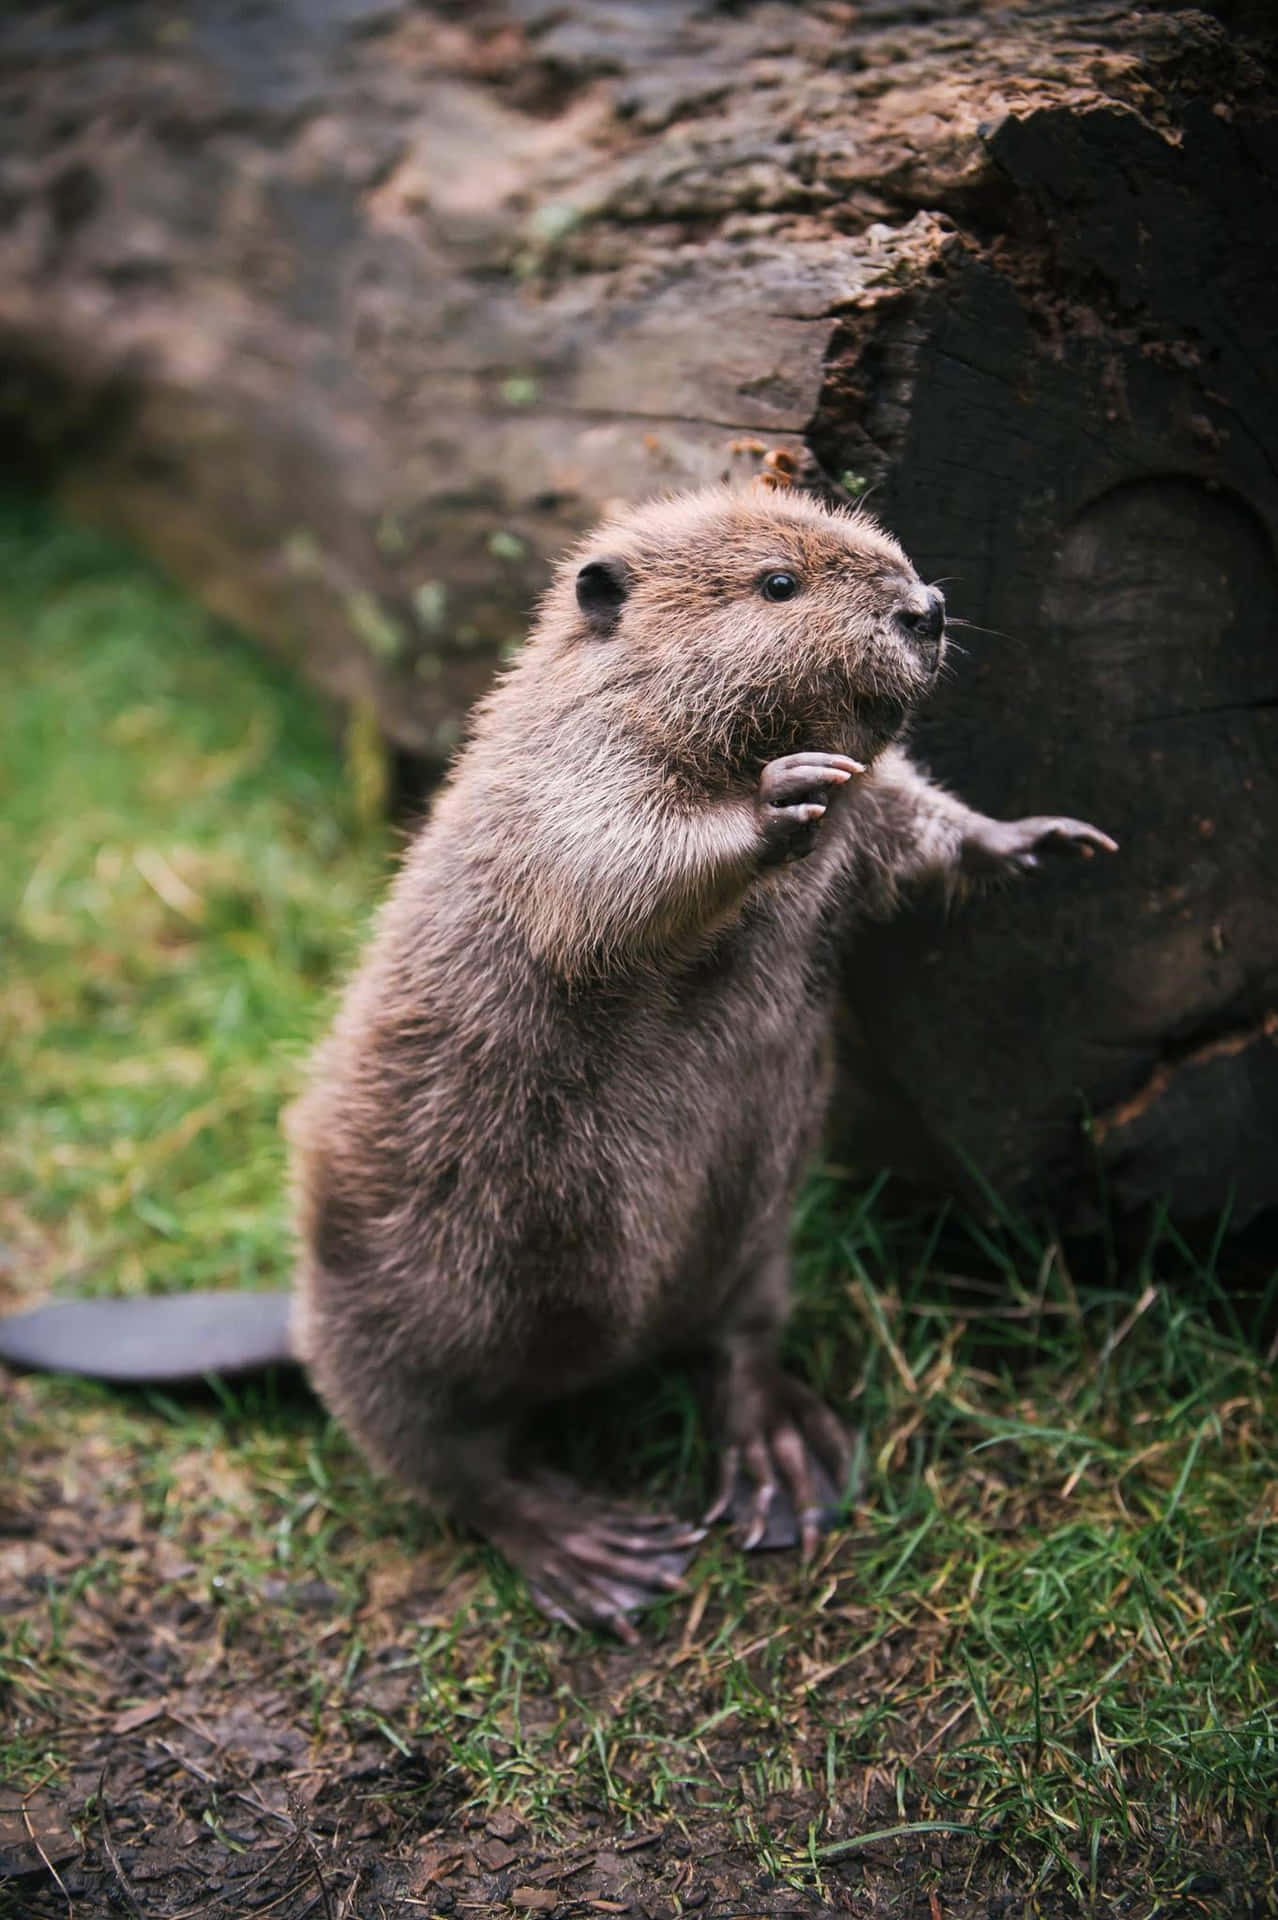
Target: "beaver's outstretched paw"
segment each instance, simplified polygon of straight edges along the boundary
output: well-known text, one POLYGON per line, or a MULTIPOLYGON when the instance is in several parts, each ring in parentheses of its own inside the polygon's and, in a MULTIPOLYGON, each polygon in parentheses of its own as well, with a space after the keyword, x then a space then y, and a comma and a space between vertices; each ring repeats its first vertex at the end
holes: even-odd
POLYGON ((978 870, 1029 871, 1041 866, 1045 858, 1069 854, 1091 859, 1096 851, 1118 852, 1117 842, 1089 823, 1067 817, 1033 816, 1009 822, 989 821, 966 842, 964 851, 971 865, 978 870))

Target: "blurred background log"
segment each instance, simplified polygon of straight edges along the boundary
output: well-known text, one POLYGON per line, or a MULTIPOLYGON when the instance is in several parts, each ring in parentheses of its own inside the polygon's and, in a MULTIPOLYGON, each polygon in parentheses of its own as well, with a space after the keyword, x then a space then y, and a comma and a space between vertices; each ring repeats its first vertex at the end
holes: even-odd
POLYGON ((1015 1201, 1044 1196, 1074 1226, 1164 1195, 1178 1215, 1247 1218, 1278 1201, 1278 407, 1272 375, 1278 280, 1278 124, 1260 33, 1265 11, 887 0, 817 4, 397 4, 395 0, 61 4, 7 11, 0 33, 0 417, 13 476, 135 541, 212 606, 273 647, 430 775, 445 763, 468 705, 521 634, 549 557, 608 503, 719 475, 739 437, 807 448, 834 481, 871 502, 973 628, 952 683, 918 729, 920 754, 975 803, 1002 814, 1060 808, 1096 819, 1124 843, 1118 861, 1041 876, 950 921, 926 901, 850 956, 837 1151, 946 1190, 982 1177, 1015 1201))

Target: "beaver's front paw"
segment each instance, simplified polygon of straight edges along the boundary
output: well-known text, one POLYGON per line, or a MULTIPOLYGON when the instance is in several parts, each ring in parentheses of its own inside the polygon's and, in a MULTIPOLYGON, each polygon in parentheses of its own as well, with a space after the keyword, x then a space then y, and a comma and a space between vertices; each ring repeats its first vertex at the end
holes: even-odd
POLYGON ((761 775, 756 806, 763 837, 761 864, 772 865, 804 857, 812 850, 820 821, 824 815, 832 793, 866 768, 848 756, 811 751, 786 756, 766 764, 761 775))
POLYGON ((1067 817, 1033 816, 1014 821, 984 821, 979 831, 968 836, 964 845, 964 863, 973 873, 1017 872, 1038 868, 1045 858, 1064 854, 1091 858, 1097 849, 1112 853, 1118 850, 1115 840, 1088 823, 1067 817))

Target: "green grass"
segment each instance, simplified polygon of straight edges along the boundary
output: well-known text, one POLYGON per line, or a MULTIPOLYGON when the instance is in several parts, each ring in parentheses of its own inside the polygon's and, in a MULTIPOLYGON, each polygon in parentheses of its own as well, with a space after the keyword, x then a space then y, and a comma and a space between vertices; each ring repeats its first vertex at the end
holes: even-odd
MULTIPOLYGON (((801 1293, 792 1357, 863 1429, 866 1487, 850 1524, 804 1577, 787 1561, 750 1565, 720 1540, 693 1567, 690 1596, 657 1607, 636 1655, 545 1629, 497 1561, 375 1480, 308 1400, 270 1380, 185 1398, 122 1395, 59 1381, 24 1382, 0 1451, 0 1473, 38 1506, 73 1458, 107 1510, 125 1485, 146 1545, 122 1547, 111 1529, 1 1616, 0 1669, 11 1711, 0 1777, 61 1778, 110 1665, 85 1611, 198 1600, 241 1676, 291 1690, 321 1755, 370 1739, 394 1766, 423 1755, 463 1801, 516 1804, 546 1832, 598 1817, 618 1833, 672 1819, 694 1839, 716 1822, 762 1875, 806 1889, 860 1886, 868 1827, 918 1842, 922 1892, 940 1875, 930 1845, 964 1846, 972 1885, 1166 1907, 1203 1864, 1233 1861, 1252 1897, 1268 1880, 1278 1790, 1278 1402, 1267 1361, 1278 1273, 1232 1291, 1228 1245, 1192 1249, 1163 1221, 1100 1277, 1074 1274, 1050 1232, 1018 1219, 924 1215, 880 1181, 866 1189, 830 1173, 810 1183, 795 1232, 801 1293), (316 1582, 329 1594, 322 1633, 305 1610, 316 1582)), ((9 1305, 37 1288, 103 1292, 282 1283, 288 1262, 277 1116, 385 876, 387 840, 359 830, 327 724, 300 691, 107 545, 13 508, 0 525, 0 1019, 0 1234, 12 1272, 9 1305)), ((689 1383, 664 1372, 589 1403, 557 1436, 584 1473, 690 1504, 706 1475, 704 1440, 689 1383)))
POLYGON ((278 1116, 327 984, 351 952, 382 873, 383 854, 347 826, 343 779, 323 719, 277 673, 101 540, 43 525, 12 507, 0 528, 0 659, 0 937, 4 938, 0 1094, 6 1124, 0 1183, 6 1234, 47 1277, 86 1290, 135 1291, 199 1283, 278 1284, 287 1276, 278 1116))

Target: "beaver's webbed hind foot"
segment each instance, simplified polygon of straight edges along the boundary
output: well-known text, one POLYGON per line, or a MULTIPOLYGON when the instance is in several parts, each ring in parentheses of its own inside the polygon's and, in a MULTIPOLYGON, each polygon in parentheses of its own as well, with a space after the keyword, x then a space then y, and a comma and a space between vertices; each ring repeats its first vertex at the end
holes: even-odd
POLYGON ((829 1408, 810 1388, 772 1364, 738 1352, 730 1357, 720 1395, 720 1424, 723 1440, 717 1496, 703 1518, 707 1525, 726 1517, 737 1528, 743 1549, 799 1546, 804 1561, 814 1553, 821 1533, 835 1523, 851 1495, 854 1458, 850 1434, 829 1408))
POLYGON ((644 1515, 594 1499, 558 1476, 545 1475, 504 1484, 500 1504, 487 1499, 483 1516, 471 1516, 490 1540, 525 1578, 537 1607, 550 1619, 570 1627, 603 1626, 631 1644, 638 1638, 630 1616, 666 1593, 680 1590, 692 1550, 704 1536, 705 1529, 670 1516, 644 1515))

